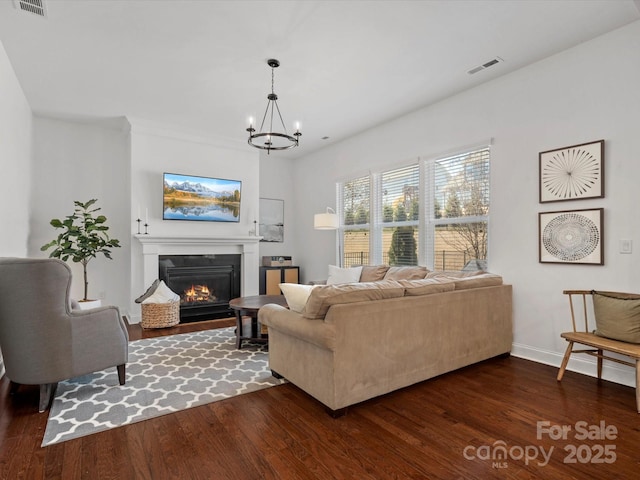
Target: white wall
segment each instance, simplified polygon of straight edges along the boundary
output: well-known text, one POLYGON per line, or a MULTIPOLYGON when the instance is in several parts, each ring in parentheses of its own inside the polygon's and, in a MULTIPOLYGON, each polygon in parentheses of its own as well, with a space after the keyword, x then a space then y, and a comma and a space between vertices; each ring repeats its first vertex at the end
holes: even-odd
MULTIPOLYGON (((114 249, 112 262, 100 256, 89 264, 90 296, 103 298, 105 303, 118 305, 132 322, 139 318, 139 307, 132 300, 145 291, 143 283, 141 246, 136 240, 138 207, 143 215, 148 208, 150 234, 158 235, 247 236, 258 213, 259 183, 258 152, 179 132, 175 129, 138 120, 113 119, 101 122, 79 122, 36 116, 34 122, 34 166, 30 184, 31 229, 28 241, 22 239, 29 257, 47 257, 47 253, 40 251, 40 247, 54 238, 58 232, 48 224, 52 218, 62 218, 72 213, 75 200, 99 199, 98 205, 107 217, 111 236, 120 240, 122 248, 114 249), (220 223, 174 222, 162 220, 162 172, 172 172, 242 180, 241 222, 237 224, 220 223)), ((71 264, 74 275, 72 297, 82 298, 82 270, 80 264, 71 264)))
MULTIPOLYGON (((260 256, 293 256, 293 253, 299 226, 297 220, 297 193, 292 170, 294 160, 278 157, 277 152, 271 155, 261 153, 260 158, 260 198, 280 199, 284 201, 284 242, 260 242, 260 256)), ((298 258, 293 258, 294 265, 298 265, 298 258)))
MULTIPOLYGON (((31 231, 28 243, 28 256, 33 257, 47 257, 49 252, 41 252, 40 247, 56 237, 60 232, 49 225, 51 218, 61 219, 73 213, 75 200, 83 202, 96 198, 102 214, 107 217, 110 237, 120 240, 122 247, 112 250, 113 261, 100 256, 88 263, 89 298, 103 298, 104 303, 125 306, 130 296, 129 261, 130 254, 129 199, 129 184, 126 133, 122 128, 123 122, 117 121, 106 124, 81 123, 36 116, 34 122, 34 166, 31 181, 31 231)), ((82 267, 68 260, 73 272, 72 297, 78 299, 82 298, 83 292, 82 267)))
MULTIPOLYGON (((0 143, 0 171, 2 171, 2 180, 0 218, 1 231, 0 238, 0 257, 12 256, 23 257, 27 255, 27 241, 29 233, 29 207, 31 156, 32 115, 30 107, 20 86, 2 44, 0 43, 0 110, 0 129, 2 136, 0 143)), ((0 378, 5 373, 4 365, 0 351, 0 378)))
POLYGON ((27 253, 27 241, 29 233, 29 226, 31 154, 32 116, 31 110, 3 47, 0 42, 0 130, 1 134, 0 147, 0 156, 2 183, 1 195, 2 203, 0 210, 0 228, 2 232, 0 236, 0 256, 10 256, 25 257, 27 253))
MULTIPOLYGON (((296 225, 299 229, 294 254, 304 268, 303 280, 326 277, 326 265, 336 260, 335 233, 314 231, 308 220, 326 205, 334 206, 336 180, 420 157, 433 157, 493 138, 491 173, 492 177, 489 259, 490 270, 501 274, 514 287, 514 354, 558 366, 567 343, 558 334, 570 328, 568 305, 562 289, 602 289, 638 292, 640 288, 640 221, 636 213, 640 172, 637 114, 640 110, 640 21, 431 106, 417 111, 292 163, 294 183, 300 192, 296 197, 296 225), (605 138, 606 198, 542 205, 538 203, 538 152, 543 151, 605 138), (599 207, 605 207, 605 266, 555 265, 538 263, 537 212, 599 207), (622 238, 634 240, 634 252, 630 255, 618 254, 618 240, 622 238)), ((606 365, 604 377, 634 385, 631 368, 606 365)), ((591 361, 572 361, 569 368, 596 372, 591 361)))
MULTIPOLYGON (((246 236, 253 227, 253 220, 258 218, 259 180, 258 150, 248 149, 244 143, 240 146, 210 138, 206 138, 182 132, 175 128, 151 123, 138 119, 130 119, 131 124, 130 143, 131 169, 130 210, 126 215, 130 226, 130 237, 136 233, 135 219, 139 208, 143 217, 148 209, 150 235, 221 236, 246 236), (242 180, 240 223, 178 221, 162 221, 162 210, 163 172, 242 180)), ((132 301, 146 290, 143 278, 142 248, 138 240, 132 240, 130 276, 132 280, 132 295, 129 301, 132 321, 139 319, 139 308, 132 301)))

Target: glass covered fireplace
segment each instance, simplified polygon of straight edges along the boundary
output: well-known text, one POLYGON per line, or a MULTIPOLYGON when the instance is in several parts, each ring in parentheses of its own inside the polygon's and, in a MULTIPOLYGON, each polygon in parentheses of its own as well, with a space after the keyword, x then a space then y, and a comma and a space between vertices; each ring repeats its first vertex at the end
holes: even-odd
POLYGON ((229 300, 240 296, 241 282, 241 254, 223 254, 219 255, 159 255, 159 278, 165 282, 169 288, 180 296, 180 319, 182 323, 234 316, 229 307, 229 300))

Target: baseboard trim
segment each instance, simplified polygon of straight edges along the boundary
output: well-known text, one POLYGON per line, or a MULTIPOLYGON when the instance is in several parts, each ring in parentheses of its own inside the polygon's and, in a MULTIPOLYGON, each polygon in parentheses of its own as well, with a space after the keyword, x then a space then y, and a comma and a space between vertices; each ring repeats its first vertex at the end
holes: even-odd
MULTIPOLYGON (((511 354, 516 357, 525 359, 552 366, 559 367, 562 361, 564 354, 545 350, 513 342, 511 354)), ((602 379, 635 388, 635 372, 633 368, 605 360, 604 359, 602 379)), ((597 364, 595 358, 584 354, 573 354, 570 359, 568 365, 567 370, 593 377, 597 377, 597 364)))

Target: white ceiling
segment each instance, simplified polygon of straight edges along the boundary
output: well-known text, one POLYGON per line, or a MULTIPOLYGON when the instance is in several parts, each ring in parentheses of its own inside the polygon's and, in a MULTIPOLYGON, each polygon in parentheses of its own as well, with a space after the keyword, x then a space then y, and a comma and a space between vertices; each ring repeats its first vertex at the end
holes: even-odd
POLYGON ((265 60, 276 57, 282 64, 275 72, 275 91, 288 129, 297 121, 302 122, 300 147, 276 154, 295 158, 509 72, 639 19, 640 0, 302 1, 124 0, 44 0, 48 13, 46 19, 16 9, 12 0, 0 0, 0 38, 34 113, 68 118, 105 119, 126 116, 172 125, 179 129, 245 143, 247 117, 262 117, 271 85, 271 71, 265 60), (498 56, 505 61, 472 76, 467 71, 498 56))

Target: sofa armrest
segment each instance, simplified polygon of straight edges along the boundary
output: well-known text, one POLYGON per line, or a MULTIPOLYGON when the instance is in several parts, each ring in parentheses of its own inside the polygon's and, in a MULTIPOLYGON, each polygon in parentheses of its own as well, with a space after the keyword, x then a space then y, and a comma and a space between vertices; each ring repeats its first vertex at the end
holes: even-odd
POLYGON ((258 321, 269 328, 269 335, 272 329, 289 336, 293 337, 329 350, 334 350, 335 346, 335 329, 334 325, 328 324, 322 320, 312 320, 305 318, 300 314, 279 305, 273 304, 268 304, 259 309, 258 316, 258 321))

